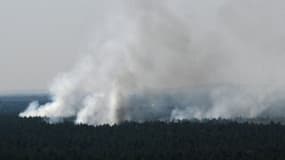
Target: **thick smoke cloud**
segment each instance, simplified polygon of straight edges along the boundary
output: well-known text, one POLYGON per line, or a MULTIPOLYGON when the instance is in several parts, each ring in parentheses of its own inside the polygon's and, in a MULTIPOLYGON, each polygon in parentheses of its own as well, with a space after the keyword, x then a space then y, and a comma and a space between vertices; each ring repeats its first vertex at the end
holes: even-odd
POLYGON ((111 1, 98 2, 98 11, 95 20, 94 38, 90 44, 89 54, 71 71, 56 78, 50 89, 52 97, 52 102, 42 105, 32 102, 25 112, 21 113, 20 117, 47 117, 53 120, 68 118, 75 118, 75 123, 82 123, 94 125, 107 123, 112 124, 127 120, 139 121, 154 120, 167 120, 201 118, 223 118, 268 116, 273 117, 283 116, 285 100, 285 75, 283 71, 285 59, 284 49, 285 25, 283 19, 285 15, 285 3, 280 0, 271 1, 263 0, 203 0, 180 0, 176 1, 166 0, 161 1, 125 0, 111 1))

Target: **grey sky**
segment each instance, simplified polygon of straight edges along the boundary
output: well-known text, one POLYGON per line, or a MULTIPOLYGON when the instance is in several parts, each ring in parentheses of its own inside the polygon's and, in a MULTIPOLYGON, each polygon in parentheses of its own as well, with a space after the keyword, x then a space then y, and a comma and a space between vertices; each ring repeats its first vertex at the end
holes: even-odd
POLYGON ((70 69, 81 53, 81 49, 86 47, 89 31, 92 31, 92 13, 95 13, 94 6, 95 2, 91 0, 18 0, 0 0, 0 93, 31 91, 45 91, 53 77, 59 73, 70 69))

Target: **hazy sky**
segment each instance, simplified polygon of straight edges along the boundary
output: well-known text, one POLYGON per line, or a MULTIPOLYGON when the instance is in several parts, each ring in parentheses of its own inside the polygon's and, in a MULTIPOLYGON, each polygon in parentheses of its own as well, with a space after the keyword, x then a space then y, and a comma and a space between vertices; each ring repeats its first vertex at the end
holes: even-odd
POLYGON ((73 65, 82 52, 82 48, 86 48, 88 40, 89 32, 92 31, 93 19, 93 13, 97 11, 94 8, 95 2, 92 0, 20 0, 0 0, 0 87, 0 93, 31 91, 45 91, 50 83, 57 74, 71 69, 73 65))

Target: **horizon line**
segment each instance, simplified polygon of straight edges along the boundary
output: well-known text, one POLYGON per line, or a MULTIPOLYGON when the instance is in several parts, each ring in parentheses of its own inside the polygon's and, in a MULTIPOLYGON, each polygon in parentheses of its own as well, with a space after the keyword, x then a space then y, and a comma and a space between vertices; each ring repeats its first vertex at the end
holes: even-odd
POLYGON ((22 96, 37 95, 47 95, 50 93, 46 90, 19 90, 5 91, 1 91, 0 89, 0 96, 22 96))

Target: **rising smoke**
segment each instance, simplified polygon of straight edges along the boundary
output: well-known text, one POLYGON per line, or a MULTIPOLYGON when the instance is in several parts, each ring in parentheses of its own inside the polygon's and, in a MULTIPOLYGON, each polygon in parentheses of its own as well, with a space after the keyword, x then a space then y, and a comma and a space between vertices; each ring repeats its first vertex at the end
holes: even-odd
POLYGON ((98 1, 95 21, 96 25, 92 42, 89 47, 90 53, 71 71, 56 78, 50 89, 52 97, 52 102, 42 105, 32 102, 25 112, 20 114, 21 117, 47 117, 51 120, 70 118, 75 118, 75 123, 81 123, 95 125, 107 123, 112 124, 127 120, 137 121, 154 120, 167 120, 201 118, 225 118, 244 117, 251 118, 259 116, 284 116, 285 110, 285 74, 284 70, 285 54, 285 25, 284 21, 285 11, 285 3, 281 0, 270 1, 266 0, 174 0, 161 0, 157 1, 145 0, 117 0, 115 1, 98 1))

